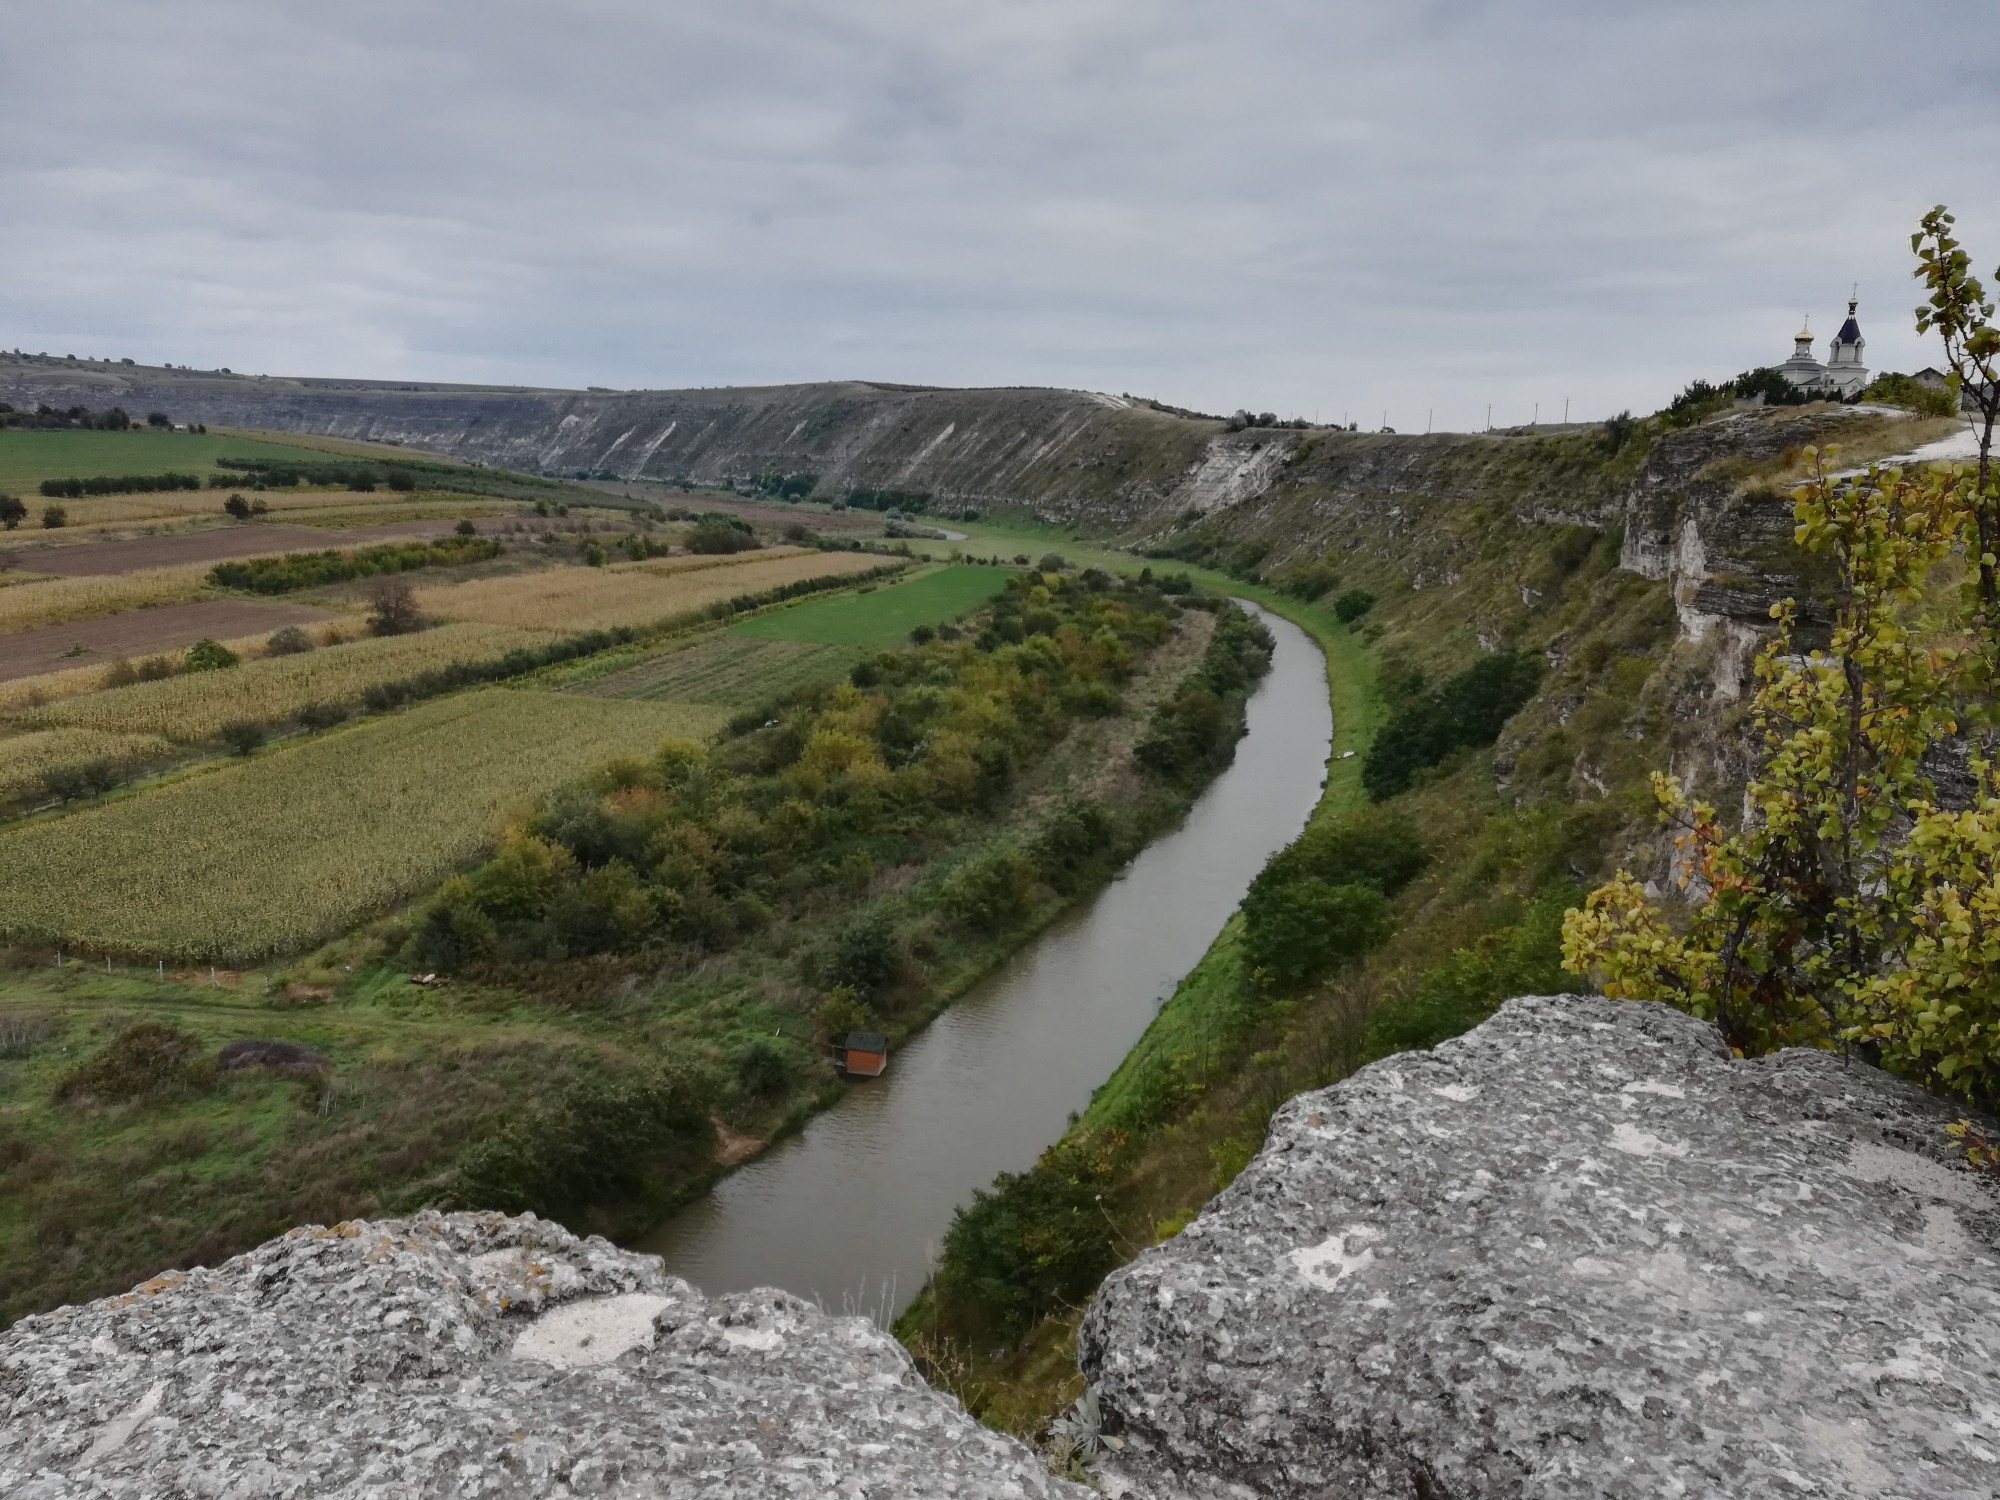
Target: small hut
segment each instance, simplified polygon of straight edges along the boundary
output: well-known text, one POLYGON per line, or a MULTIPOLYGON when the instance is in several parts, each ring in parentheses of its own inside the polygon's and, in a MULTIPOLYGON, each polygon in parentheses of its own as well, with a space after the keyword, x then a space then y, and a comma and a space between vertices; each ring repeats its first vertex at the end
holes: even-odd
POLYGON ((839 1049, 839 1063, 844 1072, 854 1076, 878 1077, 886 1067, 888 1054, 886 1037, 877 1033, 855 1031, 847 1034, 844 1042, 839 1049))

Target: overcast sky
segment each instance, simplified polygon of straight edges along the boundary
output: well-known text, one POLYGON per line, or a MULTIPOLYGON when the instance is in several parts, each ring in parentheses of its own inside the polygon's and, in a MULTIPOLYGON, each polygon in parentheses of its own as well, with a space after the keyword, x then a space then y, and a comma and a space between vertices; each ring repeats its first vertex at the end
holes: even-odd
POLYGON ((71 0, 10 13, 0 53, 0 346, 270 372, 622 387, 745 384, 852 377, 950 385, 1045 384, 1141 394, 1211 410, 1258 409, 1422 430, 1524 420, 1655 408, 1687 381, 1783 359, 1801 315, 1831 333, 1857 280, 1871 367, 1914 369, 1936 358, 1911 332, 1908 232, 1932 202, 1952 203, 1984 269, 2000 260, 2000 5, 1993 0, 1364 0, 539 0, 246 0, 71 0))

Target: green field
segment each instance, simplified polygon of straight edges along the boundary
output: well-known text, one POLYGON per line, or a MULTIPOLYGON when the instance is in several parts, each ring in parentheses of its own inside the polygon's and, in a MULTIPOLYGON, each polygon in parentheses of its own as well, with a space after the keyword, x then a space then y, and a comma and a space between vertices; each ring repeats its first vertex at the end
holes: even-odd
POLYGON ((545 794, 619 754, 645 753, 666 735, 706 735, 727 717, 723 709, 681 704, 645 704, 523 690, 489 689, 448 698, 78 811, 0 832, 0 933, 17 940, 193 961, 237 963, 298 951, 436 883, 490 842, 502 811, 545 794))
POLYGON ((584 682, 573 690, 590 696, 655 701, 680 701, 734 708, 750 707, 844 672, 863 654, 854 648, 732 634, 713 635, 699 643, 584 682))
POLYGON ((732 627, 732 634, 774 640, 799 641, 858 648, 868 651, 887 649, 901 643, 916 626, 940 624, 957 618, 1004 590, 1010 572, 985 566, 950 565, 902 583, 842 595, 763 615, 732 627))
POLYGON ((143 429, 124 431, 0 431, 0 493, 32 492, 42 479, 70 477, 88 478, 177 472, 206 474, 220 457, 322 461, 300 448, 218 434, 178 433, 143 429))

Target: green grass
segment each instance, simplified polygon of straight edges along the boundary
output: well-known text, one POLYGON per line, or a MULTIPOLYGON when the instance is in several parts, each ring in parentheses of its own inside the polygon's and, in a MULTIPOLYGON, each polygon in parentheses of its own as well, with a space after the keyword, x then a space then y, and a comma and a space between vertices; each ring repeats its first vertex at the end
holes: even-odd
POLYGON ((665 735, 702 735, 719 728, 726 711, 697 705, 627 703, 525 690, 489 689, 448 698, 170 782, 61 817, 30 822, 0 834, 0 934, 30 943, 194 961, 242 962, 306 948, 438 882, 490 843, 502 814, 581 776, 614 755, 649 752, 665 735))
POLYGON ((0 431, 0 493, 33 492, 43 479, 72 477, 85 478, 178 472, 207 474, 221 457, 322 461, 296 447, 217 434, 176 433, 145 429, 122 432, 88 431, 0 431))
POLYGON ((653 701, 679 701, 734 708, 750 707, 845 672, 864 654, 855 648, 784 639, 766 639, 729 632, 706 638, 694 644, 588 680, 571 690, 588 696, 653 701))
POLYGON ((1003 590, 1010 573, 984 566, 953 565, 871 591, 850 593, 767 614, 732 627, 733 634, 772 640, 800 641, 873 650, 887 649, 903 642, 915 627, 953 621, 1003 590))

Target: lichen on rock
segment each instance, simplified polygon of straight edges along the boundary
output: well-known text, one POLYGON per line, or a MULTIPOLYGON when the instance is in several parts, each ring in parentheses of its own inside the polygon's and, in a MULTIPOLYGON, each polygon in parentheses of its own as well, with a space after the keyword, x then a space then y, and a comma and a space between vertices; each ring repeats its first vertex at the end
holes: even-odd
POLYGON ((22 1320, 0 1337, 0 1494, 15 1500, 164 1495, 249 1500, 278 1496, 988 1497, 1011 1500, 1088 1493, 1049 1476, 1028 1448, 978 1425, 950 1398, 927 1388, 895 1341, 863 1319, 831 1317, 788 1293, 765 1291, 708 1299, 641 1256, 527 1216, 423 1213, 411 1219, 297 1229, 215 1269, 166 1273, 121 1296, 22 1320))
POLYGON ((1987 1500, 2000 1491, 2000 1199, 1989 1178, 1952 1159, 1942 1127, 1957 1112, 1872 1068, 1821 1052, 1735 1060, 1711 1027, 1663 1006, 1578 997, 1526 998, 1434 1052, 1397 1055, 1280 1110, 1261 1156, 1184 1231, 1111 1278, 1086 1317, 1080 1359, 1122 1448, 1109 1487, 1152 1497, 1340 1496, 1344 1500, 1545 1497, 1897 1496, 1987 1500))

